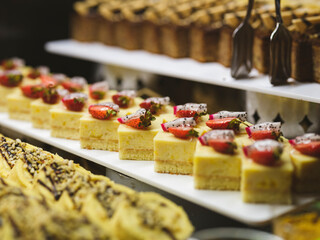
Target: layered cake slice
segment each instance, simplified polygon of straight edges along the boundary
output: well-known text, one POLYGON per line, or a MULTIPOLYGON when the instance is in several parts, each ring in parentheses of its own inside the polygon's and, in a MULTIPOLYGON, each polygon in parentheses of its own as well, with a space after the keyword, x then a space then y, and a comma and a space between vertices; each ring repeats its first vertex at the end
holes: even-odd
POLYGON ((241 166, 241 156, 235 142, 235 133, 231 130, 213 130, 206 133, 199 138, 193 160, 194 165, 193 172, 195 188, 200 189, 223 190, 240 190, 241 166))
POLYGON ((274 140, 268 139, 264 140, 260 140, 255 142, 251 145, 243 147, 244 153, 242 161, 241 188, 242 198, 244 202, 253 203, 289 204, 292 202, 291 195, 292 177, 294 169, 289 156, 289 146, 286 146, 274 140))
POLYGON ((7 96, 7 100, 9 117, 12 119, 31 121, 31 103, 37 99, 41 97, 42 89, 43 91, 43 86, 40 84, 35 84, 31 85, 27 85, 21 86, 21 91, 18 91, 11 94, 7 96))
POLYGON ((153 140, 156 135, 161 129, 161 124, 165 121, 171 120, 174 116, 165 111, 161 115, 154 117, 150 110, 142 108, 135 113, 118 119, 121 124, 118 129, 119 145, 119 155, 120 159, 137 160, 154 160, 154 147, 153 140))
POLYGON ((58 87, 53 86, 49 85, 51 86, 43 87, 41 98, 36 100, 31 103, 31 116, 32 126, 35 128, 46 129, 50 129, 50 110, 53 108, 58 106, 60 98, 64 97, 68 92, 67 90, 61 89, 56 88, 58 87))
POLYGON ((192 174, 193 164, 193 157, 195 150, 197 141, 195 137, 196 137, 208 128, 203 124, 205 120, 207 112, 207 108, 206 104, 188 103, 184 105, 179 105, 174 107, 174 113, 177 119, 162 124, 162 130, 154 137, 154 157, 155 163, 154 167, 155 171, 160 173, 183 174, 192 174))
POLYGON ((117 131, 120 124, 117 120, 118 117, 123 117, 134 112, 139 108, 133 107, 125 109, 120 109, 118 105, 110 102, 104 102, 89 106, 89 114, 85 114, 80 120, 80 138, 81 148, 114 151, 118 151, 119 147, 118 140, 118 133, 117 131))
POLYGON ((0 69, 0 97, 1 95, 0 102, 0 112, 7 111, 7 96, 13 93, 18 91, 17 85, 18 86, 22 83, 23 77, 21 71, 17 70, 10 70, 4 71, 0 69))
POLYGON ((64 138, 76 140, 80 140, 80 119, 87 111, 87 107, 85 107, 88 98, 86 94, 82 93, 71 93, 62 98, 62 103, 55 107, 50 110, 50 114, 51 136, 53 137, 64 138))
POLYGON ((290 141, 294 149, 290 150, 290 155, 292 162, 294 166, 294 188, 296 192, 301 193, 319 193, 320 191, 320 135, 311 133, 298 137, 290 141))
POLYGON ((116 96, 115 101, 121 104, 122 108, 119 108, 119 104, 103 102, 89 107, 89 112, 91 115, 87 114, 80 119, 80 140, 82 148, 115 151, 119 151, 118 128, 120 124, 117 118, 126 117, 124 116, 129 115, 135 112, 139 109, 139 105, 144 106, 151 109, 152 113, 155 114, 163 109, 169 102, 170 98, 149 98, 144 101, 140 98, 136 97, 129 101, 125 100, 127 102, 132 104, 125 105, 118 100, 118 94, 113 95, 116 96), (110 110, 113 114, 109 114, 110 110))

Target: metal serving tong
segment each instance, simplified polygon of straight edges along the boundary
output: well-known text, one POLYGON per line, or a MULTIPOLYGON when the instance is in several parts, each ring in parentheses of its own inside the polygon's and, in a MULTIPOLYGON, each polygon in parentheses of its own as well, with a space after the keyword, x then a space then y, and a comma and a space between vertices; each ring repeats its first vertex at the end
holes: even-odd
POLYGON ((241 24, 237 27, 233 33, 233 47, 231 67, 231 73, 232 77, 236 78, 236 79, 248 77, 250 72, 252 68, 252 58, 254 31, 252 27, 249 22, 254 2, 254 0, 249 0, 248 5, 247 12, 246 16, 241 24))
POLYGON ((283 21, 281 15, 280 0, 275 0, 276 14, 276 20, 277 22, 275 30, 272 33, 270 39, 270 78, 271 84, 275 85, 279 85, 286 84, 288 79, 291 75, 291 52, 292 38, 289 32, 283 24, 283 21))

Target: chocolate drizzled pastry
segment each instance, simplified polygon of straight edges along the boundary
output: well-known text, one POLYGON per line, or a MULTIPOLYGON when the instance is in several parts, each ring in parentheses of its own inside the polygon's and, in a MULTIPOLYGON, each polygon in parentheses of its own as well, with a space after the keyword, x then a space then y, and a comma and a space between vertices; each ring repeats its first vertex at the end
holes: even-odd
POLYGON ((0 217, 1 221, 0 228, 0 235, 2 239, 10 240, 13 239, 17 240, 21 239, 25 240, 64 239, 89 239, 103 239, 107 240, 111 239, 111 234, 108 226, 102 228, 89 221, 86 217, 75 211, 66 211, 53 205, 48 204, 45 200, 38 196, 14 186, 0 178, 0 217))

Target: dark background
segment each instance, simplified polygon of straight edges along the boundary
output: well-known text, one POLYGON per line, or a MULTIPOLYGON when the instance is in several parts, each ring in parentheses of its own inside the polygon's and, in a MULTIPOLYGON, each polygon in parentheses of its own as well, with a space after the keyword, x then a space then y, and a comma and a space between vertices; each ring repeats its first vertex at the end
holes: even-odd
POLYGON ((23 58, 26 62, 26 64, 32 66, 45 65, 49 66, 52 72, 61 72, 71 76, 84 76, 90 82, 94 80, 93 75, 96 65, 93 63, 55 55, 45 52, 44 48, 44 44, 49 41, 69 38, 69 19, 72 12, 72 6, 75 0, 0 0, 0 59, 15 57, 23 58))

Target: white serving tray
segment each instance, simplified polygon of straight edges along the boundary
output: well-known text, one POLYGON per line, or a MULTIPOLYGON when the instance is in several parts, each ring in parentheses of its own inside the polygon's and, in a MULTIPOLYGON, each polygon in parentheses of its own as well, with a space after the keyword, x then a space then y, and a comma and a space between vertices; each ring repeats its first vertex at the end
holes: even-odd
POLYGON ((221 191, 199 190, 194 189, 192 176, 161 174, 154 172, 154 165, 153 161, 141 161, 119 160, 119 154, 114 152, 95 150, 89 150, 81 149, 79 141, 56 138, 50 137, 50 131, 32 128, 31 123, 29 122, 8 119, 8 113, 0 113, 0 126, 10 129, 40 141, 51 145, 68 152, 124 174, 155 187, 221 214, 250 225, 260 225, 269 223, 274 218, 316 200, 316 196, 302 197, 294 197, 294 205, 279 205, 257 204, 247 204, 242 202, 240 192, 236 191, 221 191))
POLYGON ((279 86, 272 86, 267 75, 259 75, 257 71, 253 71, 251 79, 234 80, 230 75, 230 69, 224 67, 218 63, 201 63, 188 58, 179 59, 175 59, 162 55, 149 53, 141 50, 131 51, 115 47, 108 46, 98 43, 82 43, 72 40, 60 40, 49 42, 45 45, 45 49, 49 52, 66 56, 92 61, 104 64, 114 65, 137 70, 145 72, 180 78, 182 79, 244 90, 249 91, 284 97, 312 102, 316 103, 320 103, 320 84, 316 83, 300 83, 292 80, 289 85, 279 86))

